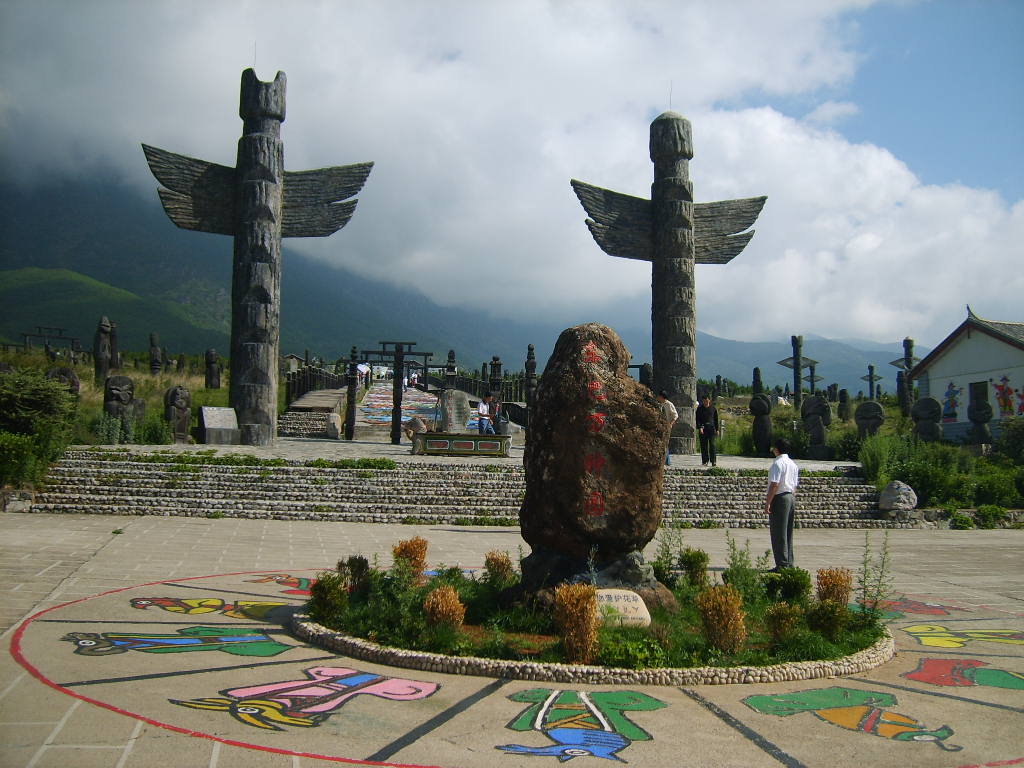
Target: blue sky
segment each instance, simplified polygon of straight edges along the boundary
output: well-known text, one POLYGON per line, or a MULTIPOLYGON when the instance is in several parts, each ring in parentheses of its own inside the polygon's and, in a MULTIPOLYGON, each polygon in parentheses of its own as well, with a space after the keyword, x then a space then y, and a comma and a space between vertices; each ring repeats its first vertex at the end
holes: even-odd
POLYGON ((28 183, 43 175, 113 173, 156 206, 156 185, 141 156, 140 142, 232 166, 240 127, 237 105, 240 71, 254 65, 261 80, 288 73, 288 116, 283 127, 286 168, 294 170, 375 160, 351 224, 331 238, 286 241, 287 246, 370 277, 420 291, 436 302, 560 326, 592 321, 630 329, 650 324, 650 266, 605 255, 594 245, 568 181, 573 178, 637 196, 649 196, 651 169, 647 147, 650 120, 670 105, 693 123, 695 157, 689 166, 697 201, 768 195, 751 244, 730 265, 697 267, 698 329, 742 341, 785 340, 795 333, 891 342, 910 336, 930 347, 964 320, 966 303, 983 318, 1023 321, 1024 166, 1020 139, 1024 122, 1024 3, 1019 0, 519 0, 512 2, 377 0, 224 1, 194 0, 6 0, 0 7, 0 145, 7 174, 28 183), (480 287, 480 272, 500 276, 500 300, 480 287))

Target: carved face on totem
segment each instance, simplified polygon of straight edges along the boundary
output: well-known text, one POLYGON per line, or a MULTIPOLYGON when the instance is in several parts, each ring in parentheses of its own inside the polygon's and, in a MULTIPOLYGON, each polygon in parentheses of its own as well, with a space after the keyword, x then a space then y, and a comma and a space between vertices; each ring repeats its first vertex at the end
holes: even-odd
POLYGON ((190 392, 184 386, 178 385, 167 391, 165 398, 165 405, 179 411, 190 408, 191 404, 191 399, 190 392))
POLYGON ((110 376, 106 380, 104 391, 104 411, 113 414, 121 414, 134 399, 134 383, 131 378, 124 376, 110 376))

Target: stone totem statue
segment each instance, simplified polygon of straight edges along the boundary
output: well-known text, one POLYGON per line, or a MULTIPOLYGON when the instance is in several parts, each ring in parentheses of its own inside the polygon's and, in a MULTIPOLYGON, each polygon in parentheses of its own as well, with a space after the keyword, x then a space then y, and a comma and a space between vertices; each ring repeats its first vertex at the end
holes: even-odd
POLYGON ((989 423, 993 417, 993 409, 987 398, 983 399, 972 385, 970 392, 970 401, 968 405, 967 414, 972 426, 970 428, 967 435, 967 443, 971 445, 986 445, 991 444, 993 439, 989 423))
POLYGON ((774 398, 767 393, 759 392, 752 397, 748 407, 753 416, 752 435, 755 448, 758 455, 765 456, 769 455, 773 434, 773 427, 770 415, 774 404, 774 398))
POLYGON ((914 435, 923 441, 930 442, 940 441, 943 437, 942 418, 942 404, 934 397, 925 397, 916 401, 910 410, 910 415, 914 422, 914 435))
POLYGON ((67 366, 57 366, 46 371, 45 376, 48 379, 60 381, 65 385, 70 393, 76 397, 80 394, 80 381, 78 376, 73 367, 67 366))
POLYGON ((104 385, 112 365, 112 345, 111 341, 112 325, 107 316, 101 316, 94 337, 93 351, 94 369, 94 380, 97 387, 104 385))
POLYGON ((586 222, 597 244, 609 255, 652 262, 652 358, 654 374, 653 390, 668 392, 679 413, 670 442, 671 453, 689 454, 695 451, 696 361, 696 306, 694 264, 725 264, 740 253, 755 233, 743 232, 753 225, 767 198, 762 197, 695 204, 687 164, 694 154, 690 123, 680 114, 667 111, 655 119, 650 126, 649 154, 655 168, 650 200, 629 196, 574 180, 570 182, 590 218, 586 222))
POLYGON ((186 356, 181 352, 177 357, 176 362, 176 373, 181 374, 185 373, 186 367, 186 356))
POLYGON ((752 390, 752 394, 755 395, 762 393, 764 390, 760 368, 756 366, 753 370, 752 390))
POLYGON ((838 395, 838 415, 841 421, 848 422, 851 417, 851 409, 848 390, 844 388, 839 390, 838 395))
POLYGON ((191 396, 189 390, 181 384, 168 389, 164 394, 165 417, 170 426, 173 436, 174 442, 178 444, 186 444, 190 442, 191 417, 191 396))
POLYGON ((653 393, 628 375, 630 354, 617 335, 607 326, 591 323, 563 330, 538 385, 531 437, 525 451, 526 491, 520 513, 521 533, 533 551, 522 563, 523 591, 534 594, 564 581, 591 581, 594 574, 598 586, 634 588, 647 602, 675 606, 671 593, 654 579, 651 567, 643 563, 642 549, 656 534, 661 520, 663 469, 670 428, 653 393))
POLYGON ((205 353, 205 389, 218 389, 221 387, 220 378, 221 365, 219 356, 214 348, 209 348, 205 353))
POLYGON ((159 343, 159 335, 153 331, 149 337, 150 344, 149 349, 149 362, 150 374, 155 375, 160 374, 163 368, 163 353, 159 343))
POLYGON ((145 401, 134 399, 134 383, 132 379, 126 376, 116 375, 107 377, 104 387, 104 398, 103 409, 106 414, 117 419, 121 422, 122 435, 133 435, 135 427, 141 425, 145 418, 145 401))
POLYGON ((866 400, 858 404, 854 414, 854 419, 858 429, 858 433, 861 438, 877 434, 879 429, 885 420, 885 413, 883 408, 878 402, 871 400, 866 400))
POLYGON ((811 395, 803 400, 800 410, 804 428, 809 437, 808 458, 818 460, 826 460, 831 458, 831 449, 826 445, 827 434, 826 427, 830 425, 832 417, 830 405, 827 400, 817 395, 811 395))
POLYGON ((236 167, 231 168, 142 145, 152 172, 165 189, 158 190, 165 210, 176 225, 188 229, 234 236, 229 403, 237 414, 242 444, 267 446, 275 439, 277 422, 281 257, 282 237, 328 236, 344 226, 354 213, 356 201, 339 202, 354 196, 362 187, 372 168, 372 162, 303 172, 284 172, 280 127, 285 118, 286 75, 280 71, 273 82, 260 82, 252 68, 242 72, 239 115, 243 120, 243 134, 238 143, 236 167))

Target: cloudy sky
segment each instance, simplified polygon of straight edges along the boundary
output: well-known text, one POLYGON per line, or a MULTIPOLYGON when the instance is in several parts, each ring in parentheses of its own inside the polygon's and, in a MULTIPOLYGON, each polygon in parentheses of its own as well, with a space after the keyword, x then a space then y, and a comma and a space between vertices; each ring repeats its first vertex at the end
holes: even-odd
POLYGON ((159 205, 139 142, 233 166, 241 70, 253 66, 262 80, 288 74, 285 168, 298 170, 370 160, 376 163, 351 224, 329 239, 289 240, 286 244, 370 277, 418 289, 437 302, 564 326, 590 320, 640 328, 649 322, 650 265, 607 256, 594 244, 568 180, 572 177, 637 196, 649 197, 652 168, 647 152, 649 122, 671 107, 693 123, 695 157, 689 166, 697 201, 768 195, 751 244, 730 265, 697 267, 698 328, 711 334, 744 341, 784 340, 794 333, 935 344, 965 318, 965 304, 989 319, 1023 321, 1024 165, 1020 126, 1024 125, 1024 4, 1015 0, 925 0, 905 3, 864 0, 492 0, 255 1, 228 0, 0 0, 0 136, 5 174, 21 179, 112 172, 159 205))

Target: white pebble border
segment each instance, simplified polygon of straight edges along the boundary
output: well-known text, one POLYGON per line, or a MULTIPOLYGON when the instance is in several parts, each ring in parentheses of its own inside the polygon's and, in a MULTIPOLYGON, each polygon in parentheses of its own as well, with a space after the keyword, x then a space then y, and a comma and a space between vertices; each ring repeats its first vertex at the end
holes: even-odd
POLYGON ((888 629, 884 629, 884 636, 867 649, 837 660, 791 662, 763 667, 720 667, 629 669, 594 666, 499 660, 474 657, 456 657, 389 647, 334 631, 309 620, 308 616, 297 614, 292 618, 292 631, 301 639, 321 647, 359 659, 386 665, 432 672, 520 680, 582 684, 621 685, 671 685, 675 686, 767 683, 837 677, 865 672, 891 660, 896 654, 895 643, 888 629))

